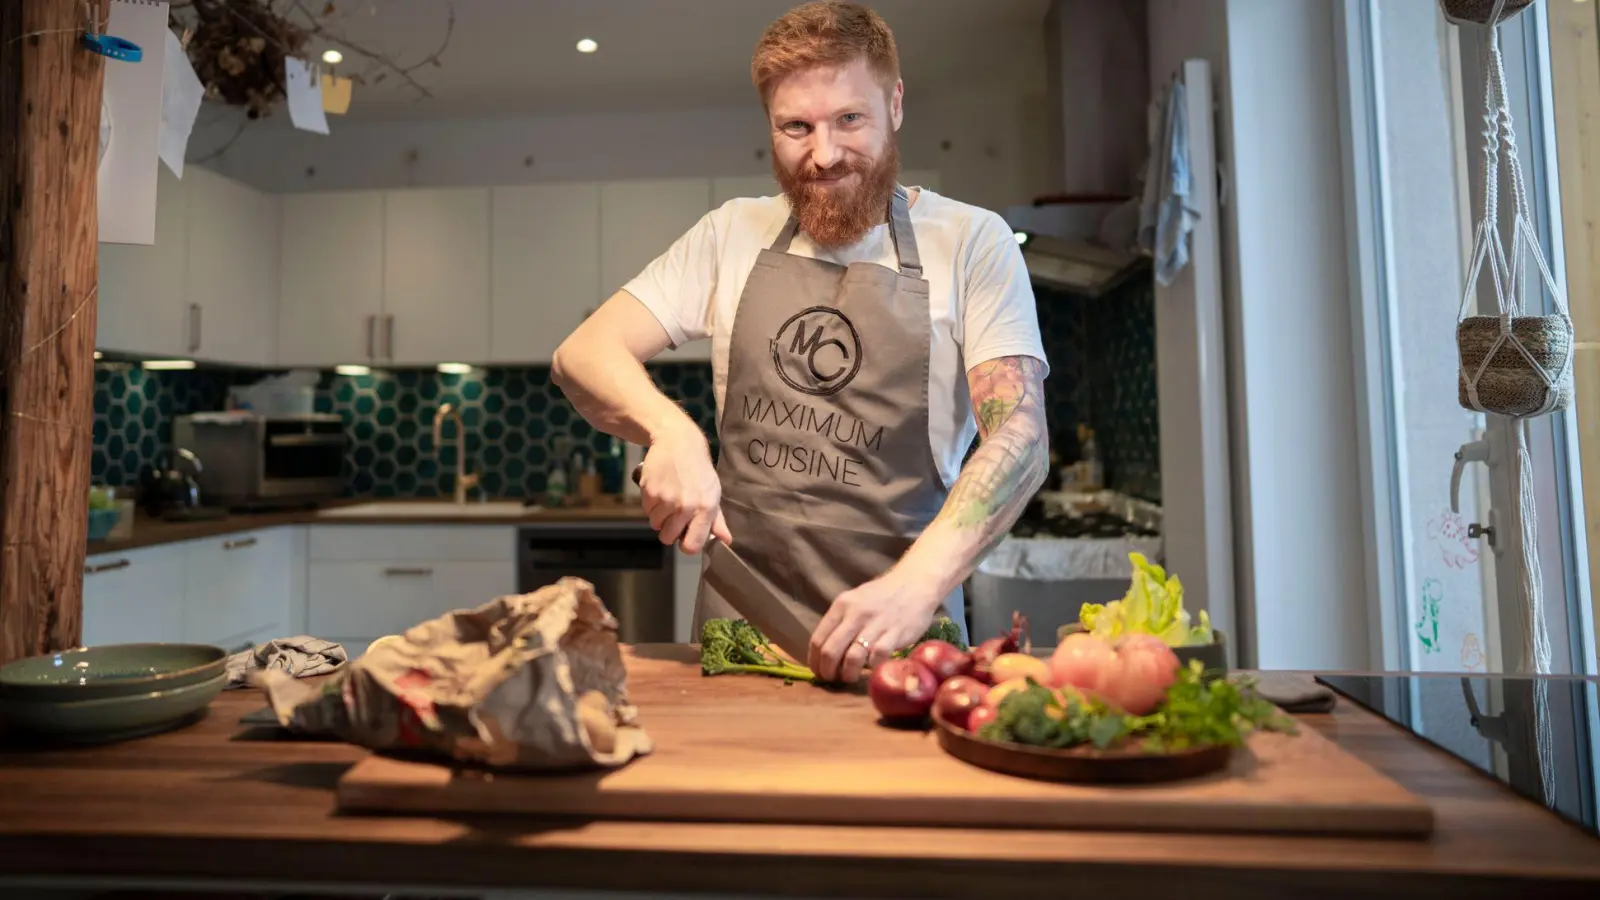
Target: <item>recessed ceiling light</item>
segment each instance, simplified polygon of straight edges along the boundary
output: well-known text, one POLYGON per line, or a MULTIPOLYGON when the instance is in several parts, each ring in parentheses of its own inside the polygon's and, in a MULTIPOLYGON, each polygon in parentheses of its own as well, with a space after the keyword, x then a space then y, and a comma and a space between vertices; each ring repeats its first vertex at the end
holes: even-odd
POLYGON ((323 52, 322 59, 326 64, 335 65, 343 61, 343 55, 339 50, 331 48, 323 52))
POLYGON ((586 53, 594 53, 598 48, 597 42, 589 38, 579 39, 576 45, 577 52, 586 53))
POLYGON ((472 372, 472 365, 465 363, 457 363, 448 362, 437 364, 437 371, 443 374, 468 374, 472 372))
POLYGON ((173 359, 167 360, 147 360, 142 362, 142 367, 147 370, 191 370, 197 367, 193 360, 173 359))
POLYGON ((335 370, 336 374, 344 376, 361 376, 370 374, 370 367, 363 365, 348 364, 335 366, 335 370))

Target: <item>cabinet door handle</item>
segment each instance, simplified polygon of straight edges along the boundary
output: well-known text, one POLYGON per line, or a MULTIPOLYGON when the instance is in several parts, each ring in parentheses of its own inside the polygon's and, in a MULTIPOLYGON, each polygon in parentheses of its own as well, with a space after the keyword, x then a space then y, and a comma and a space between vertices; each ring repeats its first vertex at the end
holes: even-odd
POLYGON ((366 354, 369 360, 376 360, 376 355, 375 345, 376 337, 376 315, 368 315, 366 318, 366 354))
POLYGON ((225 541, 222 546, 224 550, 233 550, 253 546, 258 543, 258 538, 254 537, 245 538, 225 541))
POLYGON ((196 303, 189 303, 189 333, 188 348, 189 352, 195 352, 199 350, 201 345, 201 306, 196 303))
POLYGON ((416 576, 423 577, 433 575, 433 567, 386 567, 383 571, 384 576, 416 576))
POLYGON ((98 574, 104 572, 127 568, 132 564, 129 560, 124 558, 110 562, 84 567, 84 574, 98 574))
POLYGON ((393 342, 394 344, 394 316, 391 314, 385 316, 385 357, 392 362, 394 358, 393 342))

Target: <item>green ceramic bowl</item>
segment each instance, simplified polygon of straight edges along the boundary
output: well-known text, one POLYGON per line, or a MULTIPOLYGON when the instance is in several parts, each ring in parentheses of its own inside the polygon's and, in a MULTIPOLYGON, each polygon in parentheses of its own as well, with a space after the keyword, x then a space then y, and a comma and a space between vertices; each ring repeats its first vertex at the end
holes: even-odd
POLYGON ((150 643, 142 644, 112 644, 75 649, 22 659, 0 667, 0 701, 53 702, 72 702, 138 695, 206 682, 223 674, 226 652, 220 647, 200 644, 150 643))
POLYGON ((168 730, 187 723, 205 709, 227 683, 226 673, 205 681, 134 695, 67 702, 31 701, 0 699, 0 721, 6 729, 24 732, 51 741, 78 743, 100 743, 124 740, 168 730))

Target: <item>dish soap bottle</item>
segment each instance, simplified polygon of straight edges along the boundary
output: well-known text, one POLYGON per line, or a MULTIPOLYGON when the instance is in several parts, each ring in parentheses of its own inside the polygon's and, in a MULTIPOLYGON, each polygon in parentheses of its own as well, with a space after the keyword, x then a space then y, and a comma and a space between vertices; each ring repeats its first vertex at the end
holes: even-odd
POLYGON ((558 460, 552 462, 546 481, 544 505, 550 508, 560 507, 564 504, 568 485, 568 480, 563 461, 558 460))
POLYGON ((1081 454, 1079 479, 1079 489, 1086 492, 1094 492, 1103 489, 1103 468, 1093 430, 1084 425, 1079 425, 1079 436, 1081 454))

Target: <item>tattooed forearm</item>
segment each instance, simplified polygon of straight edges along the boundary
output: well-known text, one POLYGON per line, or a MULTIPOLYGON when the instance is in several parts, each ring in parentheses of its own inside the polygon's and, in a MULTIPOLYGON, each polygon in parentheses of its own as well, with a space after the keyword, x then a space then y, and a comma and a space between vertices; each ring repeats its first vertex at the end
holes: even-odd
POLYGON ((982 364, 969 372, 969 385, 982 443, 965 465, 938 516, 907 555, 906 564, 930 569, 941 575, 941 588, 948 591, 965 579, 977 562, 1002 540, 1048 473, 1048 449, 1042 393, 1042 364, 1029 357, 1007 357, 982 364))

